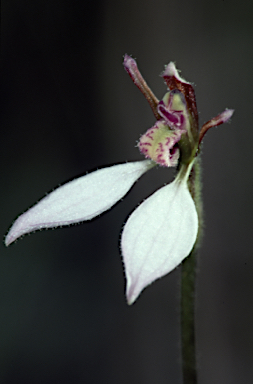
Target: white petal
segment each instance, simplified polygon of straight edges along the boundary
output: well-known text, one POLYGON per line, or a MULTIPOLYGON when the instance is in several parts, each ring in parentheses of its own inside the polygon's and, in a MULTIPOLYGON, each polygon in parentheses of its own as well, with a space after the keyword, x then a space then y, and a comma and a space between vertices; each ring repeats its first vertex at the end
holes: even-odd
POLYGON ((184 258, 188 256, 193 247, 196 240, 198 229, 198 218, 194 202, 189 192, 187 185, 186 180, 181 181, 177 180, 159 190, 141 204, 130 216, 124 228, 122 235, 122 252, 126 271, 127 285, 127 299, 129 304, 133 303, 139 295, 142 290, 149 284, 168 273, 181 263, 184 258))
POLYGON ((45 197, 33 207, 23 214, 15 221, 8 234, 5 240, 7 246, 23 234, 28 233, 37 229, 61 226, 86 220, 89 220, 110 208, 127 193, 134 183, 142 174, 155 165, 152 161, 146 160, 144 161, 132 162, 113 166, 101 169, 74 180, 60 187, 45 197))

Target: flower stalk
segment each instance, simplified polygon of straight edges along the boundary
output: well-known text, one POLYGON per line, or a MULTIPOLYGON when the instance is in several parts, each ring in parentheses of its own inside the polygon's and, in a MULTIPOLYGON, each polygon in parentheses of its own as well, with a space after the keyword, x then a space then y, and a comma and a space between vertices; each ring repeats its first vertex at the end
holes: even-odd
POLYGON ((201 242, 203 226, 203 214, 201 192, 201 162, 199 156, 195 161, 189 178, 188 185, 191 195, 195 203, 198 215, 199 227, 197 239, 194 247, 189 256, 182 262, 181 271, 181 297, 180 304, 181 342, 182 371, 183 375, 183 384, 197 384, 196 338, 195 327, 195 300, 196 282, 197 260, 197 252, 201 242))
POLYGON ((197 384, 196 352, 195 331, 195 288, 196 266, 196 248, 194 248, 189 256, 183 261, 181 269, 181 345, 183 380, 183 384, 197 384))

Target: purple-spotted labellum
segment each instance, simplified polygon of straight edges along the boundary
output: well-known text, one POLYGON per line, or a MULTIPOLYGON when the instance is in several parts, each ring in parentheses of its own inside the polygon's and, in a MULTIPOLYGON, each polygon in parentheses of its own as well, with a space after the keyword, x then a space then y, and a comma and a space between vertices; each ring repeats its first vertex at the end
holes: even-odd
POLYGON ((176 178, 173 182, 161 188, 143 202, 129 217, 122 231, 121 246, 127 282, 126 293, 128 303, 132 304, 144 288, 155 280, 170 272, 188 256, 194 246, 198 235, 199 223, 196 207, 188 187, 188 182, 204 135, 209 128, 227 122, 233 114, 233 110, 228 109, 216 117, 205 123, 199 133, 198 124, 198 116, 194 90, 191 84, 181 78, 173 62, 167 65, 162 76, 169 89, 161 101, 156 98, 139 72, 136 62, 132 57, 125 55, 124 60, 124 67, 134 82, 148 100, 156 119, 154 125, 140 138, 138 146, 141 153, 145 155, 146 160, 121 164, 101 169, 67 183, 50 193, 35 205, 17 218, 6 237, 4 242, 7 246, 24 234, 40 229, 67 225, 92 219, 110 208, 124 196, 144 173, 158 164, 165 167, 177 167, 178 171, 176 178))

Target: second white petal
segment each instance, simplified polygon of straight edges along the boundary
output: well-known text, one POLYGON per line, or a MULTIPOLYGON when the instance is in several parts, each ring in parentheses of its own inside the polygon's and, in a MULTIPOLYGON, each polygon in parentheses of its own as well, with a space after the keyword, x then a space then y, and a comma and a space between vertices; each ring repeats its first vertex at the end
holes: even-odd
POLYGON ((130 304, 134 302, 142 290, 149 284, 158 278, 163 276, 172 270, 181 263, 184 258, 188 256, 195 243, 198 231, 198 218, 194 202, 189 192, 186 181, 175 181, 160 189, 140 205, 130 216, 124 228, 122 235, 122 248, 123 258, 126 270, 127 286, 127 299, 130 304))

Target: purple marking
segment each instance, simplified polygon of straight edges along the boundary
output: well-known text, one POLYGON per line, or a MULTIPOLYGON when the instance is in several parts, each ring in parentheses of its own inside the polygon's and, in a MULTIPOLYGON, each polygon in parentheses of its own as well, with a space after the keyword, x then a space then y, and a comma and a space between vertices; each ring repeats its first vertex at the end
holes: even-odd
POLYGON ((167 142, 166 140, 165 146, 168 146, 171 140, 170 137, 167 137, 167 142))
POLYGON ((159 147, 159 150, 162 152, 164 152, 163 144, 162 143, 158 143, 159 147))
POLYGON ((153 139, 154 138, 150 135, 155 132, 152 131, 147 133, 146 132, 146 136, 150 138, 152 141, 153 139))
POLYGON ((157 156, 157 161, 161 164, 165 164, 165 160, 161 157, 164 155, 160 154, 157 156))
POLYGON ((161 101, 158 106, 158 111, 161 116, 165 118, 165 120, 174 125, 180 126, 179 118, 176 114, 174 111, 174 113, 170 113, 166 107, 162 105, 160 105, 161 101))

